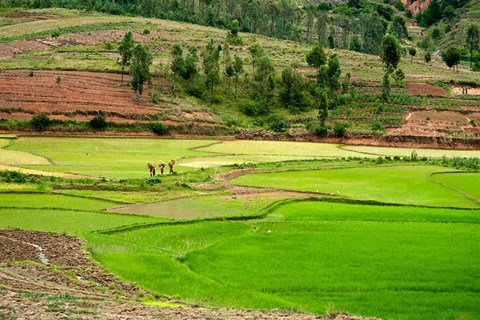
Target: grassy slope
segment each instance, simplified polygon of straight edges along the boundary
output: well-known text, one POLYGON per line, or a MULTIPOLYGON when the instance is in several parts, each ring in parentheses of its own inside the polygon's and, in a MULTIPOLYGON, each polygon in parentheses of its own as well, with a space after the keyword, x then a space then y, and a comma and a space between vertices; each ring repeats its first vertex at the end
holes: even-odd
MULTIPOLYGON (((165 63, 170 62, 169 49, 173 43, 179 43, 184 46, 188 46, 194 43, 199 46, 204 46, 209 39, 213 39, 218 42, 223 42, 227 31, 208 27, 155 19, 149 19, 104 15, 62 10, 55 10, 64 14, 61 18, 47 21, 35 21, 0 27, 0 36, 28 38, 35 28, 41 27, 41 31, 49 32, 61 27, 96 25, 101 29, 101 22, 125 22, 128 26, 111 27, 112 29, 129 30, 142 33, 144 29, 148 29, 152 32, 159 31, 160 35, 150 42, 155 63, 165 63)), ((105 69, 119 71, 119 67, 114 65, 114 58, 100 54, 94 64, 81 55, 77 55, 76 51, 59 53, 54 48, 43 53, 28 53, 17 55, 14 59, 0 60, 0 69, 23 68, 31 68, 35 66, 42 68, 72 68, 104 71, 105 69), (50 55, 55 63, 49 65, 41 55, 50 55), (35 55, 40 55, 36 63, 35 55)), ((241 34, 249 46, 255 39, 271 54, 277 68, 284 68, 291 65, 295 61, 301 62, 301 66, 306 67, 305 56, 310 47, 304 44, 248 34, 241 34)), ((381 81, 383 71, 379 57, 343 50, 327 51, 339 53, 343 74, 350 72, 354 78, 381 81)), ((433 62, 432 66, 426 66, 421 62, 421 57, 416 57, 412 63, 407 59, 402 59, 400 67, 406 71, 407 80, 418 80, 417 70, 427 73, 423 79, 437 78, 446 80, 453 79, 474 79, 475 75, 465 70, 459 74, 447 73, 448 69, 441 61, 433 62), (414 78, 409 75, 415 73, 414 78)), ((239 47, 233 47, 232 51, 248 61, 245 66, 247 72, 251 73, 247 50, 239 47)), ((97 51, 106 50, 103 46, 95 46, 90 50, 97 51)), ((49 13, 49 10, 37 10, 38 12, 49 13)), ((313 74, 313 70, 309 71, 313 74)))

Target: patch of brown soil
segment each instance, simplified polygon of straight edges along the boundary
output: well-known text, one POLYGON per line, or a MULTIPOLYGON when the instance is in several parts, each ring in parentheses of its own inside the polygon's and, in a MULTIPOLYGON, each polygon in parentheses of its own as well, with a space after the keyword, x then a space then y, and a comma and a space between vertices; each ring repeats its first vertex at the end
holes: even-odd
POLYGON ((465 128, 469 126, 467 118, 459 112, 427 110, 429 111, 425 111, 411 112, 406 118, 406 124, 401 127, 388 130, 389 134, 395 135, 416 136, 440 136, 450 132, 462 132, 465 128))
POLYGON ((28 71, 10 71, 0 73, 0 108, 12 108, 28 110, 34 113, 44 112, 48 114, 75 112, 101 111, 126 115, 126 117, 141 114, 153 114, 159 112, 160 107, 149 104, 145 98, 139 103, 133 101, 133 93, 128 86, 129 76, 125 77, 124 86, 120 86, 121 76, 116 74, 84 72, 50 71, 35 71, 31 78, 28 71), (57 86, 56 80, 59 75, 62 82, 57 86))
POLYGON ((468 86, 462 87, 454 86, 456 87, 451 87, 452 92, 459 95, 460 94, 464 94, 464 91, 466 87, 467 93, 467 94, 478 95, 480 95, 480 87, 476 88, 475 88, 468 86))
POLYGON ((332 314, 322 317, 305 314, 296 314, 273 311, 269 312, 237 309, 192 307, 164 297, 158 298, 164 301, 176 303, 179 307, 158 307, 142 305, 136 301, 137 297, 150 294, 131 284, 125 283, 106 273, 88 259, 82 249, 85 244, 81 240, 68 236, 49 233, 6 230, 0 230, 0 292, 0 319, 65 319, 73 317, 77 319, 173 319, 205 319, 230 320, 253 319, 344 320, 361 320, 362 318, 341 313, 332 314), (11 262, 11 260, 27 260, 39 261, 37 251, 32 245, 41 247, 54 266, 43 266, 39 264, 11 262))
POLYGON ((48 49, 50 46, 46 44, 36 41, 20 41, 7 44, 0 44, 0 59, 12 58, 17 54, 24 52, 31 51, 40 51, 48 49))
POLYGON ((435 96, 448 97, 448 93, 442 88, 428 84, 424 83, 414 83, 408 82, 410 83, 406 83, 406 85, 407 93, 411 95, 426 95, 435 96))

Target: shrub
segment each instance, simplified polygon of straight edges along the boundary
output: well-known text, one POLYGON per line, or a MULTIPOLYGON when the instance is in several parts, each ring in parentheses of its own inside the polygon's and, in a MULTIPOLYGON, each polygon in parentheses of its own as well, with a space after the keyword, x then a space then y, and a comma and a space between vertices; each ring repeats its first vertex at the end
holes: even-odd
POLYGON ((470 119, 469 124, 474 127, 478 126, 477 125, 474 119, 470 119))
POLYGON ((18 183, 22 183, 26 182, 27 178, 27 177, 25 174, 18 171, 12 171, 8 170, 1 173, 1 177, 3 177, 5 181, 5 182, 9 183, 11 182, 18 183))
POLYGON ((321 137, 326 137, 328 133, 328 130, 326 126, 316 126, 314 130, 316 136, 321 137))
POLYGON ((30 121, 30 125, 33 129, 37 131, 41 131, 45 130, 51 125, 51 121, 49 117, 44 113, 43 112, 39 114, 32 117, 32 119, 30 121))
POLYGON ((185 92, 189 95, 199 99, 203 99, 204 93, 205 92, 203 87, 202 86, 197 84, 192 84, 194 85, 188 85, 190 86, 186 87, 185 92))
POLYGON ((151 131, 158 135, 164 135, 168 133, 169 131, 169 127, 166 125, 160 122, 154 122, 156 123, 151 123, 149 126, 151 131))
POLYGON ((411 161, 415 161, 414 162, 418 160, 418 155, 416 151, 417 150, 413 150, 411 154, 411 158, 410 156, 411 161))
POLYGON ((211 103, 212 102, 214 104, 223 104, 225 101, 224 97, 220 95, 213 95, 211 103))
POLYGON ((150 30, 148 29, 144 29, 143 32, 144 35, 150 34, 150 30))
POLYGON ((89 125, 92 129, 97 130, 104 130, 107 126, 107 122, 105 116, 101 115, 97 115, 89 121, 89 125))
POLYGON ((243 99, 245 100, 241 100, 236 104, 239 108, 244 114, 248 116, 255 117, 269 114, 270 112, 270 108, 269 106, 265 104, 261 104, 255 101, 249 100, 247 100, 243 99))
POLYGON ((381 122, 377 119, 373 124, 371 128, 372 128, 373 131, 382 131, 384 128, 381 122))
POLYGON ((347 129, 349 125, 348 123, 335 122, 334 127, 334 133, 336 137, 344 137, 347 129))
POLYGON ((272 118, 269 126, 270 130, 277 132, 285 132, 290 128, 290 124, 287 120, 280 116, 277 115, 273 117, 272 118))

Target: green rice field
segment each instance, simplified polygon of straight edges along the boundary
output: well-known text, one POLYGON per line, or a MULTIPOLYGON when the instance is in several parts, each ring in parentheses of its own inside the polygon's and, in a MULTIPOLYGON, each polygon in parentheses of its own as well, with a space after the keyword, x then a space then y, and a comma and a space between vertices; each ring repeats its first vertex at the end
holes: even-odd
MULTIPOLYGON (((288 142, 89 138, 53 138, 21 137, 0 140, 0 166, 66 174, 58 177, 41 177, 9 172, 0 173, 0 228, 35 230, 69 234, 87 239, 87 249, 108 271, 159 295, 165 295, 184 302, 206 306, 305 312, 322 315, 336 311, 385 319, 477 319, 480 312, 480 199, 478 170, 440 161, 414 161, 398 159, 378 159, 379 155, 408 157, 412 150, 405 149, 397 155, 392 149, 288 142), (145 162, 176 159, 176 174, 155 179, 149 178, 145 162), (66 178, 68 173, 98 177, 94 179, 66 178), (14 155, 16 165, 8 164, 1 154, 14 155)), ((429 156, 442 158, 444 150, 429 150, 429 156)), ((476 154, 468 151, 460 154, 468 158, 476 154)))
MULTIPOLYGON (((434 183, 429 177, 433 173, 445 171, 451 171, 451 169, 431 166, 385 166, 383 167, 365 167, 319 170, 311 171, 293 171, 244 175, 234 180, 235 184, 259 187, 273 187, 307 192, 329 194, 361 200, 372 200, 390 203, 409 204, 431 206, 464 207, 480 207, 479 204, 469 199, 462 194, 434 183)), ((471 179, 472 187, 476 184, 471 179)))
POLYGON ((290 308, 322 314, 328 311, 341 311, 390 319, 443 319, 454 318, 475 319, 480 311, 479 297, 480 283, 477 276, 480 269, 479 227, 480 217, 477 210, 432 209, 389 206, 385 207, 308 201, 289 203, 274 210, 265 219, 243 222, 219 221, 185 224, 170 224, 107 235, 90 237, 94 256, 110 270, 153 290, 213 305, 224 305, 246 308, 290 308))

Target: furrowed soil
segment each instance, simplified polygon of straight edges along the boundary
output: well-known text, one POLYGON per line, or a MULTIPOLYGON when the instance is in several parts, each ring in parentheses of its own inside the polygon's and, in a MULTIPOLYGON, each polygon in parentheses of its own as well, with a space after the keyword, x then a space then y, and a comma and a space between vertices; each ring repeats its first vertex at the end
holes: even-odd
POLYGON ((0 73, 0 108, 14 110, 15 112, 10 111, 11 117, 17 118, 19 114, 29 114, 28 118, 43 111, 48 114, 66 115, 70 113, 80 114, 90 112, 100 111, 120 114, 125 116, 143 114, 153 114, 159 111, 158 107, 143 102, 138 103, 134 101, 132 92, 128 85, 130 80, 127 75, 124 80, 124 86, 120 86, 121 76, 116 74, 84 72, 50 71, 35 71, 32 77, 28 71, 11 71, 0 73), (59 75, 62 81, 57 85, 56 80, 59 75))
POLYGON ((135 284, 124 282, 112 275, 107 273, 92 261, 88 253, 84 249, 85 245, 84 241, 73 237, 51 233, 11 230, 0 230, 0 319, 160 319, 295 319, 303 320, 318 319, 330 320, 339 319, 348 320, 365 319, 341 313, 331 314, 325 317, 303 314, 296 314, 273 311, 268 312, 247 310, 190 306, 165 296, 155 296, 139 288, 135 284), (140 301, 146 297, 150 297, 150 301, 165 307, 143 305, 140 301))

